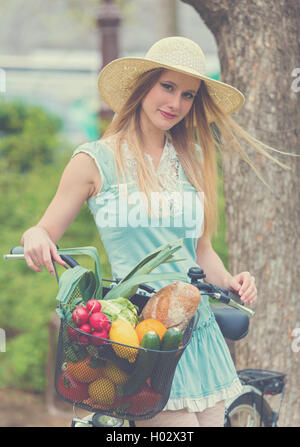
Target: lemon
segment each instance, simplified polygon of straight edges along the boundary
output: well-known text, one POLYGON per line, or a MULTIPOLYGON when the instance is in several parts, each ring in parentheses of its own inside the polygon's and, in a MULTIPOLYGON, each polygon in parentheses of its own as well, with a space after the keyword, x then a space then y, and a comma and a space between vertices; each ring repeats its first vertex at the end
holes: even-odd
POLYGON ((128 378, 129 380, 129 375, 127 374, 111 362, 107 362, 107 363, 102 369, 103 375, 111 380, 114 384, 118 385, 122 385, 127 382, 128 378))
POLYGON ((136 332, 134 327, 127 321, 119 319, 112 323, 109 335, 110 340, 117 343, 113 343, 112 342, 112 346, 116 354, 120 357, 126 359, 130 362, 134 362, 138 353, 138 347, 140 346, 138 336, 136 332), (118 345, 118 343, 126 345, 127 346, 118 345))
POLYGON ((105 377, 101 377, 89 384, 88 391, 89 395, 95 402, 106 405, 111 405, 115 401, 116 395, 115 387, 112 381, 105 377))

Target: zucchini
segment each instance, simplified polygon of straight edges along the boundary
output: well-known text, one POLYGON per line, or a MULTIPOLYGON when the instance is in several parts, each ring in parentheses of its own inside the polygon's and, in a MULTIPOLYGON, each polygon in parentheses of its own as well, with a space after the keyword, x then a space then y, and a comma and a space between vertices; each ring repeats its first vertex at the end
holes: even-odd
POLYGON ((157 333, 153 331, 148 331, 144 336, 141 343, 140 347, 145 349, 140 349, 135 362, 135 368, 133 373, 125 384, 117 388, 118 392, 120 396, 129 396, 135 394, 142 388, 146 381, 150 376, 152 372, 156 362, 159 353, 160 347, 160 339, 157 333))
POLYGON ((169 328, 165 333, 162 339, 161 350, 162 351, 170 351, 177 350, 182 341, 183 336, 182 331, 177 328, 169 328))
POLYGON ((160 354, 155 367, 152 372, 150 381, 151 383, 151 388, 156 392, 160 394, 165 394, 167 390, 171 388, 171 386, 175 371, 178 360, 178 348, 182 342, 183 334, 179 329, 175 328, 169 328, 165 333, 162 339, 161 346, 161 351, 166 351, 160 354))

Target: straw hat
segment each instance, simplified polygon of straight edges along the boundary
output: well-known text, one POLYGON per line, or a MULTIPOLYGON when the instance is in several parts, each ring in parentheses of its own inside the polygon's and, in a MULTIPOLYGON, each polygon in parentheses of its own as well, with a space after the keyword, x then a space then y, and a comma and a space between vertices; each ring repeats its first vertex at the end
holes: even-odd
POLYGON ((98 77, 98 87, 101 97, 109 107, 115 112, 119 112, 121 108, 129 97, 134 84, 135 79, 141 74, 152 69, 161 67, 183 73, 205 81, 209 93, 212 99, 224 113, 231 114, 240 108, 244 102, 244 96, 239 90, 225 83, 210 78, 205 75, 205 57, 201 48, 194 42, 184 37, 175 36, 161 39, 152 46, 146 54, 144 58, 138 57, 125 57, 114 60, 105 66, 101 71, 98 77))

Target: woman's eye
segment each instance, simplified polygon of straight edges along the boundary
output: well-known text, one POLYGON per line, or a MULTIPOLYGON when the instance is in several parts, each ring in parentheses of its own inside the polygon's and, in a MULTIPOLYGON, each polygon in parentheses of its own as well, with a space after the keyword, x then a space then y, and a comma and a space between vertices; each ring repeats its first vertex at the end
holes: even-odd
POLYGON ((191 93, 187 92, 184 94, 187 99, 193 99, 194 97, 195 96, 191 93))
POLYGON ((163 83, 161 83, 161 86, 167 90, 171 90, 172 89, 172 85, 163 83))

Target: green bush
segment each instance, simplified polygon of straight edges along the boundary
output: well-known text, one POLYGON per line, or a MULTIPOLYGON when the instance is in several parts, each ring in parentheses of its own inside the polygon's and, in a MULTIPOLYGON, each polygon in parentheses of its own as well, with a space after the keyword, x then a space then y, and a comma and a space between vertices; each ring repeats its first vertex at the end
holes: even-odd
POLYGON ((0 133, 1 137, 0 144, 0 172, 10 172, 25 173, 30 171, 38 165, 51 164, 55 163, 58 155, 59 132, 62 127, 62 121, 57 117, 47 112, 40 107, 31 105, 29 106, 19 100, 9 102, 2 100, 0 103, 0 133))
MULTIPOLYGON (((36 224, 43 214, 54 195, 62 172, 71 155, 73 149, 59 134, 60 127, 59 120, 41 109, 16 102, 10 104, 0 102, 0 132, 2 136, 0 147, 0 186, 1 190, 0 217, 1 226, 0 243, 2 254, 8 253, 11 247, 19 245, 22 233, 29 227, 36 224), (20 148, 20 142, 27 140, 28 144, 20 148), (30 143, 35 140, 35 145, 30 143)), ((57 306, 56 297, 58 288, 56 280, 44 269, 43 273, 36 273, 29 269, 24 261, 4 261, 1 255, 0 282, 0 327, 6 331, 6 352, 1 354, 0 387, 10 386, 17 388, 38 391, 44 391, 46 383, 45 370, 49 346, 48 324, 57 306)), ((111 278, 110 266, 104 249, 91 215, 86 203, 59 243, 60 248, 89 245, 96 246, 100 257, 102 275, 106 278, 111 278)), ((93 261, 86 257, 78 257, 78 261, 88 268, 93 269, 93 261)), ((59 275, 64 271, 63 267, 58 267, 59 275)))

